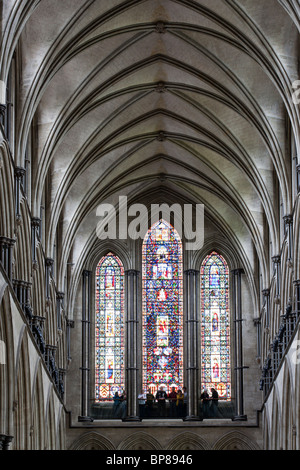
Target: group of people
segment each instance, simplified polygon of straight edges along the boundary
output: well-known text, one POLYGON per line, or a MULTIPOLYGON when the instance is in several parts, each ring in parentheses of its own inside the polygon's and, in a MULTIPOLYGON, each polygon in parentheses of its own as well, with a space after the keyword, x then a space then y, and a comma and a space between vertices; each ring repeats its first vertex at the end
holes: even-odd
POLYGON ((146 417, 150 417, 154 415, 154 404, 158 405, 157 406, 157 413, 159 417, 167 417, 167 402, 169 402, 169 416, 173 418, 176 417, 182 418, 186 415, 187 399, 187 392, 185 387, 176 391, 175 387, 172 387, 171 391, 168 395, 163 386, 161 386, 154 397, 150 389, 146 393, 139 395, 140 410, 142 414, 146 417))
MULTIPOLYGON (((145 393, 143 393, 138 397, 141 417, 149 417, 154 416, 154 405, 157 404, 157 413, 159 417, 167 417, 167 403, 169 403, 169 416, 173 418, 177 417, 182 418, 186 416, 187 408, 187 392, 186 387, 177 390, 173 386, 169 394, 167 394, 162 385, 154 396, 150 389, 145 393)), ((217 390, 211 387, 211 395, 209 395, 208 390, 204 389, 200 397, 202 402, 202 410, 204 418, 217 417, 218 413, 218 402, 219 396, 217 390)), ((126 393, 124 390, 120 396, 116 391, 113 400, 113 416, 123 418, 126 414, 126 393)))
POLYGON ((204 389, 200 397, 202 401, 202 405, 203 417, 206 418, 213 417, 217 417, 218 411, 218 398, 219 400, 218 392, 213 388, 211 388, 211 397, 209 394, 207 389, 204 389))

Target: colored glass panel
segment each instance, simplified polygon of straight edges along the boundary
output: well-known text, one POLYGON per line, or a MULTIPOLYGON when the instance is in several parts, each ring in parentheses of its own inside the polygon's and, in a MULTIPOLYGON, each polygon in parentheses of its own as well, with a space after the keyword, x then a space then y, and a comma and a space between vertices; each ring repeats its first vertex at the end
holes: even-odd
POLYGON ((154 224, 146 234, 143 245, 143 282, 142 286, 143 292, 143 389, 151 389, 154 394, 162 385, 167 393, 171 392, 171 387, 182 388, 183 384, 183 312, 182 289, 182 244, 179 236, 175 229, 163 219, 154 224))
POLYGON ((100 260, 96 268, 95 309, 95 398, 96 402, 104 399, 112 399, 116 391, 121 392, 124 388, 124 269, 119 258, 110 252, 100 260))
POLYGON ((229 275, 228 266, 224 258, 214 251, 211 254, 206 257, 201 266, 201 320, 202 324, 201 335, 201 382, 203 387, 208 389, 215 388, 223 399, 231 400, 231 370, 230 347, 230 320, 229 297, 229 275))

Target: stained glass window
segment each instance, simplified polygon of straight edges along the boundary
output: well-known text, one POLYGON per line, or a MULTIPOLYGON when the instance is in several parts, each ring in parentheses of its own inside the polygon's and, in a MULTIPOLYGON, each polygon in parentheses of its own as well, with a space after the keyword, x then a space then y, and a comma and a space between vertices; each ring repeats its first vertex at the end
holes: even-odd
POLYGON ((228 266, 224 258, 216 252, 213 252, 204 259, 201 268, 201 320, 202 324, 201 333, 201 382, 203 388, 207 388, 210 393, 210 388, 215 388, 223 399, 230 400, 231 394, 231 372, 230 349, 230 319, 229 296, 229 275, 228 266))
POLYGON ((116 391, 121 392, 124 388, 124 268, 119 258, 112 253, 108 253, 99 262, 96 268, 95 311, 95 401, 112 398, 116 391))
POLYGON ((162 385, 167 393, 171 392, 171 387, 182 388, 183 384, 183 311, 182 288, 182 244, 179 236, 175 229, 164 220, 160 220, 152 226, 145 236, 143 247, 143 341, 143 388, 148 390, 150 388, 154 394, 162 385))

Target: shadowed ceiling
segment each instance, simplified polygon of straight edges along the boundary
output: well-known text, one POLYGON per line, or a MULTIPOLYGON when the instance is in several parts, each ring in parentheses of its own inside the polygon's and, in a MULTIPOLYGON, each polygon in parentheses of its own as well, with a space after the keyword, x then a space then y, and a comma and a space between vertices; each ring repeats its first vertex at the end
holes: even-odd
POLYGON ((62 283, 67 261, 80 266, 95 242, 96 207, 103 201, 116 203, 119 195, 128 196, 128 201, 143 202, 169 195, 171 201, 204 203, 206 220, 231 242, 251 273, 258 257, 266 284, 269 255, 266 244, 272 243, 271 256, 280 250, 281 217, 291 211, 291 179, 292 157, 298 154, 299 112, 291 98, 292 82, 298 78, 299 5, 297 0, 67 0, 11 1, 2 4, 4 35, 1 48, 2 80, 6 80, 14 50, 18 53, 18 102, 15 150, 15 162, 21 166, 30 138, 31 146, 31 213, 39 217, 41 204, 46 207, 45 253, 52 257, 58 229, 61 252, 58 273, 62 283))

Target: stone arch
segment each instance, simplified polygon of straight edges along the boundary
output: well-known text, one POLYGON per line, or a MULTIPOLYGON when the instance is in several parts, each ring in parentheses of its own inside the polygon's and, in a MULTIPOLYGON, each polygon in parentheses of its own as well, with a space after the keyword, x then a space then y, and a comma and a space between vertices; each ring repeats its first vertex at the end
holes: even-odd
POLYGON ((60 450, 64 450, 65 448, 65 438, 66 428, 65 415, 63 411, 63 407, 64 406, 60 405, 57 422, 57 437, 56 435, 57 449, 60 450))
POLYGON ((250 439, 244 434, 240 432, 236 431, 231 432, 227 433, 219 439, 216 442, 213 447, 213 450, 259 450, 258 445, 250 439))
POLYGON ((41 362, 39 361, 37 367, 34 385, 33 395, 32 412, 32 421, 31 436, 32 448, 37 450, 45 448, 45 419, 44 412, 45 408, 43 386, 43 382, 41 362))
POLYGON ((270 445, 270 436, 269 427, 269 423, 266 410, 264 410, 263 417, 262 425, 263 427, 263 446, 264 450, 269 450, 271 446, 270 445))
POLYGON ((281 434, 281 430, 282 422, 280 408, 279 403, 277 397, 276 389, 274 388, 273 398, 272 409, 272 424, 270 427, 270 437, 271 447, 273 450, 277 450, 280 448, 281 434))
POLYGON ((69 448, 69 450, 115 450, 115 448, 111 441, 106 438, 100 434, 93 432, 88 432, 81 435, 73 442, 69 448))
POLYGON ((178 435, 170 441, 167 447, 167 450, 209 450, 210 448, 209 444, 201 437, 194 433, 190 432, 183 432, 178 435))
POLYGON ((282 412, 282 423, 281 430, 282 428, 281 443, 283 450, 292 450, 293 442, 293 431, 295 424, 295 409, 293 382, 291 373, 288 361, 286 361, 285 364, 283 379, 283 384, 281 396, 282 400, 281 406, 282 412))
POLYGON ((30 371, 28 337, 23 328, 20 333, 20 346, 17 358, 15 384, 14 399, 14 422, 15 434, 13 444, 13 448, 17 450, 30 449, 31 408, 32 398, 31 400, 30 379, 31 374, 30 371))
POLYGON ((53 389, 50 385, 49 394, 46 415, 46 445, 47 449, 52 450, 56 450, 56 420, 55 409, 53 393, 53 389))
POLYGON ((10 295, 5 282, 2 286, 0 283, 0 385, 0 434, 11 434, 12 422, 13 398, 15 367, 15 350, 13 338, 13 329, 11 312, 10 295))
POLYGON ((117 450, 162 450, 162 447, 158 441, 150 435, 146 433, 142 432, 137 433, 133 434, 120 443, 117 450))

